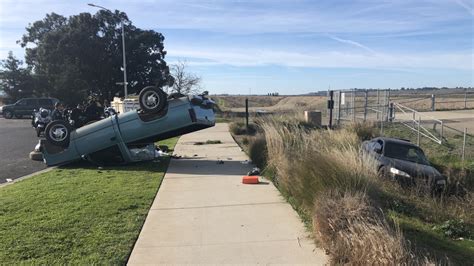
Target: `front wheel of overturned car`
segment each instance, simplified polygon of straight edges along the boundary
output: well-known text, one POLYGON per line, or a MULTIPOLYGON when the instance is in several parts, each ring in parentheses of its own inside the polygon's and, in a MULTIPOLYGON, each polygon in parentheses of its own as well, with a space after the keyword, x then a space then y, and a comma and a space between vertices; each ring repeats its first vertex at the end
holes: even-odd
POLYGON ((66 147, 68 146, 70 138, 71 130, 72 130, 70 125, 65 121, 61 120, 56 120, 48 124, 45 130, 45 136, 48 142, 49 142, 57 146, 66 147))
POLYGON ((146 113, 157 113, 161 111, 166 107, 167 101, 167 96, 165 92, 159 88, 158 88, 154 86, 148 86, 141 90, 139 96, 139 100, 140 108, 146 113))

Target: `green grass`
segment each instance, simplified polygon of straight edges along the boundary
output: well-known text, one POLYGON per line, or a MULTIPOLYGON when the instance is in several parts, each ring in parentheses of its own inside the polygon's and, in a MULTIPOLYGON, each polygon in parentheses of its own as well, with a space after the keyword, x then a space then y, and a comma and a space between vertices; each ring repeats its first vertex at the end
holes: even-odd
MULTIPOLYGON (((85 163, 80 163, 56 169, 2 188, 0 190, 0 262, 7 265, 28 263, 37 264, 125 264, 130 254, 169 163, 169 158, 163 158, 158 162, 146 162, 123 166, 98 168, 85 163)), ((177 137, 159 143, 168 146, 172 149, 177 141, 177 137)))
POLYGON ((424 253, 429 252, 431 256, 435 257, 441 262, 446 256, 449 257, 450 262, 456 265, 470 265, 474 260, 474 241, 469 239, 459 240, 451 239, 444 236, 432 228, 436 225, 422 221, 418 218, 405 215, 392 211, 390 211, 388 216, 398 223, 401 229, 404 233, 404 236, 414 244, 416 249, 420 253, 424 253))

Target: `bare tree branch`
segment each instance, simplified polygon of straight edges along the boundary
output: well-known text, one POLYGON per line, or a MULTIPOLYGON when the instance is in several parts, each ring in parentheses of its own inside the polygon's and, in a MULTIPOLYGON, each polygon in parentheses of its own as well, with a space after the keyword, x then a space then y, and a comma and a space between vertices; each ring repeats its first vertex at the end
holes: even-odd
POLYGON ((174 83, 172 87, 170 92, 173 93, 183 94, 185 95, 193 93, 199 93, 201 89, 201 78, 191 73, 187 72, 187 66, 188 66, 186 61, 181 61, 181 60, 171 66, 171 74, 174 79, 174 83))

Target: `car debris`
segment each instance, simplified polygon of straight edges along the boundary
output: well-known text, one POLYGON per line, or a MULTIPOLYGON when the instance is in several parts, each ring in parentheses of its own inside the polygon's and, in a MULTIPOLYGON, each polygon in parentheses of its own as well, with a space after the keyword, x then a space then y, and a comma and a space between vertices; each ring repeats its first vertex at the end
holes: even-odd
POLYGON ((255 176, 260 175, 260 169, 258 167, 254 167, 252 170, 247 173, 247 176, 255 176))
POLYGON ((63 164, 83 159, 99 164, 124 164, 146 160, 154 160, 156 155, 153 143, 158 141, 215 126, 215 115, 213 109, 214 101, 203 95, 195 95, 179 98, 167 99, 167 94, 159 88, 150 86, 143 89, 139 95, 140 109, 120 114, 113 114, 106 118, 79 128, 73 129, 67 121, 58 120, 50 122, 45 130, 46 140, 40 140, 44 161, 48 166, 63 164))

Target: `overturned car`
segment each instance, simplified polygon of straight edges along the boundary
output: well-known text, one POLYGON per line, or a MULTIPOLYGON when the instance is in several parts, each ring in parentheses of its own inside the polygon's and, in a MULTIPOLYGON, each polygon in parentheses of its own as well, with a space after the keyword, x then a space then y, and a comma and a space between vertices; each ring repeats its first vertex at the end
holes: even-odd
POLYGON ((152 149, 154 142, 211 127, 215 125, 215 117, 213 107, 215 102, 203 95, 196 96, 186 96, 178 98, 168 99, 166 93, 156 87, 150 86, 143 89, 139 95, 140 110, 132 111, 121 114, 116 114, 96 122, 74 130, 66 121, 59 120, 49 123, 45 130, 46 140, 40 140, 40 148, 43 154, 43 160, 49 166, 62 164, 78 160, 85 159, 98 164, 117 164, 134 162, 143 160, 143 156, 137 156, 136 150, 152 149))

